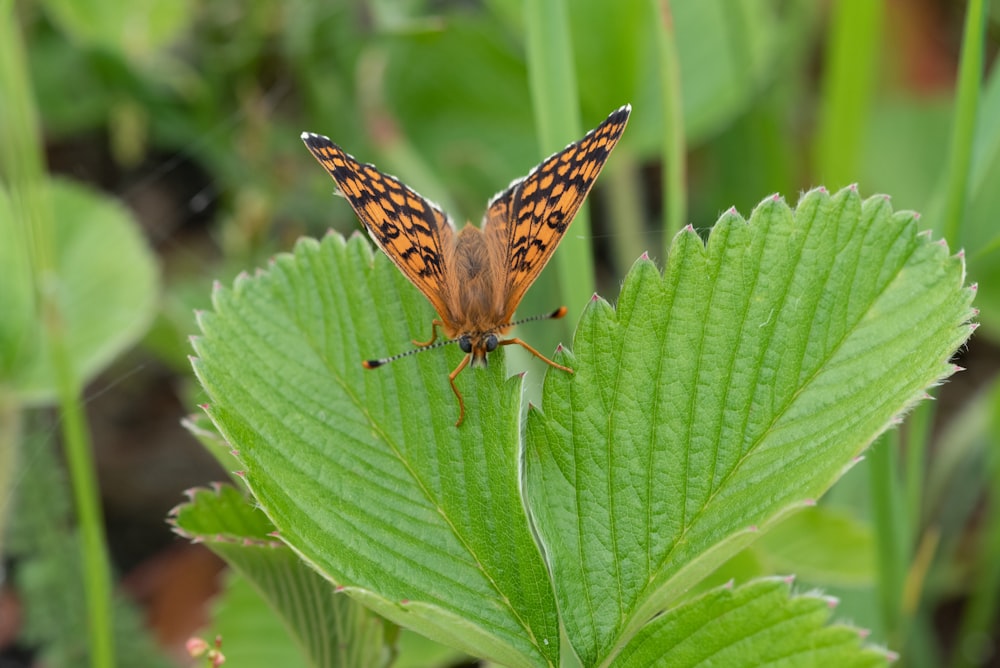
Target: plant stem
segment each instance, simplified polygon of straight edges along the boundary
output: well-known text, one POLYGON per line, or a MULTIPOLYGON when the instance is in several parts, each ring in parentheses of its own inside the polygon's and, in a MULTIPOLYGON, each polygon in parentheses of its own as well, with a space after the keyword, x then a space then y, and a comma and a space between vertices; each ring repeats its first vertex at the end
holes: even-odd
POLYGON ((964 31, 950 153, 947 165, 947 183, 944 212, 944 237, 953 251, 960 247, 963 218, 968 192, 972 153, 975 133, 983 67, 984 40, 988 0, 969 0, 964 31))
POLYGON ((106 548, 106 539, 91 444, 82 405, 79 398, 81 389, 73 372, 63 337, 54 335, 52 347, 53 360, 58 376, 63 444, 72 484, 81 542, 84 579, 87 601, 91 659, 93 667, 111 668, 115 665, 112 620, 112 583, 106 548))
POLYGON ((49 202, 42 191, 46 187, 34 99, 27 74, 25 54, 12 3, 4 2, 0 7, 0 92, 4 101, 0 115, 0 162, 10 190, 14 217, 24 231, 22 237, 30 257, 40 324, 48 344, 57 380, 65 451, 73 486, 79 525, 85 583, 91 665, 100 668, 111 668, 115 665, 111 615, 111 579, 106 552, 104 531, 88 434, 80 401, 80 380, 68 353, 65 326, 60 309, 60 288, 53 217, 49 202))
POLYGON ((907 420, 905 432, 905 464, 903 481, 906 493, 905 506, 908 510, 909 520, 906 529, 906 545, 916 545, 922 521, 924 501, 923 496, 926 483, 927 450, 931 437, 931 430, 935 415, 935 402, 927 400, 919 404, 907 420))
POLYGON ((901 626, 901 602, 903 583, 907 569, 907 551, 901 541, 899 516, 900 512, 900 490, 898 484, 896 457, 899 449, 899 430, 892 430, 880 437, 868 451, 872 508, 876 541, 876 559, 881 612, 889 646, 899 648, 904 636, 901 626))
POLYGON ((646 242, 644 220, 640 204, 642 200, 640 190, 640 165, 634 154, 621 146, 616 149, 616 161, 614 168, 607 170, 605 178, 606 192, 608 196, 609 219, 612 223, 612 237, 616 275, 623 275, 641 254, 649 248, 646 242))
MULTIPOLYGON (((578 92, 573 62, 566 0, 526 0, 525 5, 528 71, 534 111, 542 155, 547 155, 580 138, 582 134, 578 102, 578 92)), ((563 239, 553 261, 557 268, 563 302, 571 305, 584 305, 595 291, 595 280, 591 249, 591 228, 587 211, 584 207, 575 217, 571 230, 563 239)))
POLYGON ((660 18, 656 32, 657 51, 659 56, 659 69, 664 109, 664 143, 662 147, 663 179, 662 187, 664 231, 663 243, 666 252, 675 236, 685 224, 687 211, 685 156, 686 152, 681 84, 674 27, 669 0, 651 0, 654 4, 653 10, 660 18))
MULTIPOLYGON (((14 483, 19 457, 19 443, 21 436, 21 412, 19 403, 14 395, 5 391, 0 391, 0 554, 4 554, 3 549, 3 540, 5 535, 6 519, 10 513, 12 501, 14 497, 14 483)), ((0 567, 0 580, 3 579, 2 567, 0 567)))
POLYGON ((832 13, 825 57, 826 65, 822 84, 821 119, 817 140, 817 163, 815 170, 817 181, 824 183, 833 191, 856 181, 858 177, 857 171, 876 75, 879 69, 879 51, 883 39, 882 30, 884 2, 868 0, 843 0, 832 5, 832 13))
MULTIPOLYGON (((974 572, 975 586, 970 592, 970 597, 962 618, 952 664, 958 668, 970 668, 983 662, 986 658, 976 652, 988 651, 991 636, 990 629, 994 627, 998 611, 998 594, 1000 590, 1000 570, 996 566, 1000 561, 1000 497, 997 492, 1000 488, 1000 453, 994 448, 985 448, 986 463, 989 473, 989 499, 981 525, 981 534, 978 539, 982 548, 977 552, 974 572)), ((1000 433, 1000 418, 997 411, 1000 407, 1000 385, 996 385, 992 391, 991 408, 992 419, 988 433, 992 435, 992 443, 996 443, 1000 433)))

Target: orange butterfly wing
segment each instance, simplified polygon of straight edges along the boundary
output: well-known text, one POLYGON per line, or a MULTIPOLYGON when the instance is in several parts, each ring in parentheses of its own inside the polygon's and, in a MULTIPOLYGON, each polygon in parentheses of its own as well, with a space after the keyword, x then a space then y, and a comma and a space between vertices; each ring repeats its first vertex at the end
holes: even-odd
POLYGON ((371 165, 360 163, 325 136, 303 132, 302 138, 308 149, 329 173, 375 242, 406 276, 428 299, 442 318, 448 320, 453 317, 447 308, 447 260, 454 248, 454 226, 443 211, 395 178, 381 172, 371 165))
POLYGON ((551 257, 623 132, 631 110, 630 104, 613 111, 607 119, 581 139, 549 157, 522 179, 517 180, 490 201, 483 225, 484 232, 492 249, 506 260, 506 282, 502 301, 505 322, 509 322, 524 295, 551 257))

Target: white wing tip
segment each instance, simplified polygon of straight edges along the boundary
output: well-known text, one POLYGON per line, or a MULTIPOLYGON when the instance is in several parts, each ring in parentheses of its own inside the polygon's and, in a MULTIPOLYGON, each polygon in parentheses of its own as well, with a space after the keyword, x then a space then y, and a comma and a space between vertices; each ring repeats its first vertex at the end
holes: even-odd
POLYGON ((307 131, 303 131, 300 135, 300 139, 307 143, 311 141, 327 142, 332 143, 330 139, 324 135, 307 131))

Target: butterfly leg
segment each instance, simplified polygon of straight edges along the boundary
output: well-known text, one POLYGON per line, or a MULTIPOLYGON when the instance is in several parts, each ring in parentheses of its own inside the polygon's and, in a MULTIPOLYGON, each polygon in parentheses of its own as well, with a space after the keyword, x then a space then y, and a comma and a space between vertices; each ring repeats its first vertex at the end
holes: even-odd
POLYGON ((437 318, 432 321, 432 336, 426 342, 422 342, 415 339, 411 340, 413 344, 419 347, 425 347, 430 345, 436 341, 438 333, 436 329, 440 326, 443 326, 443 322, 437 318))
POLYGON ((466 355, 460 363, 449 376, 449 382, 454 393, 458 400, 460 411, 459 417, 455 424, 456 427, 460 426, 464 419, 464 402, 461 394, 455 384, 455 379, 460 372, 467 366, 471 358, 471 353, 470 355, 466 355))
POLYGON ((499 342, 499 345, 507 345, 516 344, 521 346, 536 357, 553 367, 569 373, 574 373, 573 369, 556 363, 546 357, 524 341, 518 338, 504 340, 499 342))

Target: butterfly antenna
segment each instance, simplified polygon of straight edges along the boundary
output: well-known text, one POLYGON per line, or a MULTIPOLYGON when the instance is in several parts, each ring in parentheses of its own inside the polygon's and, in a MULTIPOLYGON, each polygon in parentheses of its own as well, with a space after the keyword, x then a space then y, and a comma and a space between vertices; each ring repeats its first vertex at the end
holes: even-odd
POLYGON ((365 360, 361 363, 366 369, 373 369, 405 357, 426 351, 442 347, 450 344, 457 343, 458 339, 450 339, 441 341, 422 347, 417 348, 385 358, 365 360))
POLYGON ((533 316, 509 323, 508 326, 514 326, 533 321, 553 319, 559 319, 565 316, 567 312, 567 306, 561 306, 557 309, 550 313, 533 316))

